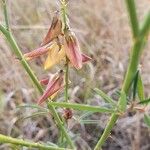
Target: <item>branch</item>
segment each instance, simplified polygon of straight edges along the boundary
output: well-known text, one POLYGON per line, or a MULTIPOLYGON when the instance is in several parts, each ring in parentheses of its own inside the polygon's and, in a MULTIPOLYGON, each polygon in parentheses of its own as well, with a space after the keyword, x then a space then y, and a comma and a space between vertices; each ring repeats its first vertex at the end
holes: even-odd
POLYGON ((25 140, 19 139, 14 138, 0 134, 0 143, 8 143, 18 145, 25 146, 31 148, 36 148, 46 150, 70 150, 68 149, 60 148, 58 147, 50 146, 38 143, 30 142, 25 140))

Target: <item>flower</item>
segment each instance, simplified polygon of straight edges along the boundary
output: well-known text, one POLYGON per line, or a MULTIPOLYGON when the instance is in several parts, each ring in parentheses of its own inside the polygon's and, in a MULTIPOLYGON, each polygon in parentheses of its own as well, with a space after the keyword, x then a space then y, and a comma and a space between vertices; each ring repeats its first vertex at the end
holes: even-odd
POLYGON ((82 67, 82 55, 79 45, 79 43, 74 33, 69 31, 65 34, 65 45, 64 43, 66 54, 72 65, 77 69, 81 69, 82 67))
POLYGON ((48 80, 47 79, 48 83, 46 89, 43 94, 38 100, 38 103, 39 105, 45 101, 46 101, 47 98, 55 96, 53 95, 58 93, 57 92, 61 90, 63 88, 64 84, 64 73, 61 69, 58 73, 48 80))
POLYGON ((62 23, 59 15, 57 11, 55 15, 56 16, 54 16, 49 30, 41 45, 42 46, 43 46, 49 43, 56 38, 62 33, 62 23))
POLYGON ((73 31, 72 33, 69 29, 62 34, 62 23, 59 15, 56 12, 56 14, 53 18, 53 20, 49 30, 41 45, 41 47, 34 50, 28 53, 24 54, 24 57, 28 60, 30 60, 38 57, 44 54, 48 54, 47 58, 44 64, 44 66, 45 70, 50 68, 59 63, 63 60, 66 60, 66 56, 72 65, 74 67, 77 69, 81 69, 83 64, 90 60, 91 60, 91 58, 81 52, 78 40, 75 35, 73 31))

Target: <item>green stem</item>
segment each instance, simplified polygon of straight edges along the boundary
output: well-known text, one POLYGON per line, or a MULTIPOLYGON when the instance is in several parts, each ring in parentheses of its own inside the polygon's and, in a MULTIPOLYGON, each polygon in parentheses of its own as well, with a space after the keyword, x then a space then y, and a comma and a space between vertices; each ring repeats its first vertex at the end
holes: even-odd
POLYGON ((69 62, 67 56, 66 59, 66 64, 65 68, 66 66, 65 75, 65 102, 68 102, 68 93, 69 79, 69 62))
POLYGON ((127 9, 129 14, 131 25, 132 32, 134 40, 135 38, 136 40, 137 35, 138 37, 139 31, 139 26, 136 10, 135 1, 133 0, 124 0, 126 1, 127 9))
MULTIPOLYGON (((142 29, 139 32, 138 25, 137 16, 136 14, 134 0, 126 0, 128 10, 130 18, 132 31, 133 31, 134 43, 133 47, 131 51, 130 59, 127 71, 124 82, 122 88, 121 92, 125 92, 126 96, 128 93, 129 88, 137 70, 141 54, 143 46, 145 43, 145 38, 144 40, 145 35, 144 36, 140 36, 140 33, 143 32, 142 34, 146 34, 148 34, 147 33, 149 29, 150 24, 149 19, 145 19, 147 20, 143 25, 142 29)), ((95 147, 94 150, 99 150, 105 142, 110 134, 111 131, 115 124, 118 119, 119 115, 117 114, 112 114, 108 123, 107 124, 105 129, 101 137, 95 147)), ((121 98, 119 98, 118 105, 118 107, 121 103, 121 98)), ((148 16, 147 18, 149 18, 148 16)))
POLYGON ((0 143, 8 143, 12 144, 19 145, 31 148, 36 148, 46 150, 68 150, 64 148, 55 147, 42 144, 38 143, 37 143, 26 141, 22 139, 18 139, 7 136, 0 134, 0 143))
MULTIPOLYGON (((27 62, 24 58, 22 53, 17 44, 11 32, 6 29, 1 24, 0 26, 0 30, 5 36, 13 50, 13 51, 18 58, 18 59, 22 61, 21 62, 24 68, 30 77, 34 84, 37 88, 38 90, 41 94, 43 93, 43 89, 34 73, 30 67, 27 62)), ((56 123, 64 135, 66 139, 67 140, 69 145, 70 145, 72 149, 73 148, 75 147, 74 144, 68 134, 68 132, 64 127, 62 121, 61 121, 59 116, 54 107, 52 106, 48 106, 49 109, 54 117, 54 119, 56 123)))
POLYGON ((3 4, 3 9, 4 7, 3 11, 4 10, 5 24, 7 30, 9 30, 9 23, 8 19, 8 15, 7 11, 8 13, 7 8, 7 4, 6 0, 2 0, 3 4))

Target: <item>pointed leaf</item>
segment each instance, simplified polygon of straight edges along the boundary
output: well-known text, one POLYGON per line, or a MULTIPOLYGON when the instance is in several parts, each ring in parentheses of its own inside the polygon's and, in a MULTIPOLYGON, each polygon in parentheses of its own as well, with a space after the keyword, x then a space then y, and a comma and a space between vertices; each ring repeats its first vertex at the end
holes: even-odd
POLYGON ((50 102, 47 104, 54 106, 61 107, 70 108, 82 111, 90 111, 95 112, 110 113, 114 113, 115 111, 116 110, 110 109, 108 109, 103 107, 97 106, 93 106, 82 104, 72 103, 58 102, 50 102))
POLYGON ((146 104, 150 103, 150 98, 143 100, 138 103, 140 104, 146 104))
POLYGON ((139 73, 138 79, 137 90, 138 96, 140 101, 143 101, 145 99, 144 88, 141 76, 140 75, 139 73))
POLYGON ((112 103, 111 104, 116 106, 116 102, 106 94, 104 92, 97 88, 95 88, 94 91, 100 96, 108 103, 112 103))

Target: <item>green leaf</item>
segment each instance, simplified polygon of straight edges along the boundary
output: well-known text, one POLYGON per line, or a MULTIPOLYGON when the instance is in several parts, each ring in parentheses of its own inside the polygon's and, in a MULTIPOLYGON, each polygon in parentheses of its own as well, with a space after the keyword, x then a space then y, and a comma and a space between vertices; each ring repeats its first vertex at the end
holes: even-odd
POLYGON ((133 80, 133 100, 135 100, 136 99, 137 89, 138 82, 139 70, 136 72, 136 74, 133 80))
POLYGON ((50 102, 47 104, 54 106, 61 107, 70 108, 82 111, 90 111, 95 112, 110 113, 114 113, 115 111, 116 110, 110 109, 108 109, 103 107, 97 106, 93 106, 81 104, 73 103, 58 102, 50 102))
POLYGON ((97 88, 95 88, 94 91, 100 96, 108 103, 112 103, 111 104, 116 106, 116 102, 106 94, 104 92, 97 88))
POLYGON ((140 101, 143 101, 145 99, 144 88, 141 76, 140 75, 139 73, 138 79, 137 90, 138 96, 140 101))
POLYGON ((19 119, 19 120, 23 120, 31 118, 36 117, 42 116, 47 114, 49 112, 35 112, 37 113, 33 113, 33 114, 19 119))
POLYGON ((17 108, 29 108, 36 109, 44 111, 48 111, 48 109, 40 106, 39 105, 31 104, 25 104, 17 106, 17 108))
POLYGON ((120 98, 120 102, 118 106, 119 110, 119 111, 124 112, 126 109, 127 104, 127 100, 126 95, 124 91, 122 91, 121 94, 120 98))
POLYGON ((150 116, 149 116, 145 114, 144 117, 144 122, 149 128, 150 126, 150 116))
POLYGON ((78 121, 82 124, 99 124, 101 122, 98 120, 80 120, 78 121))
POLYGON ((138 103, 139 104, 148 104, 150 102, 150 98, 143 100, 138 103))

